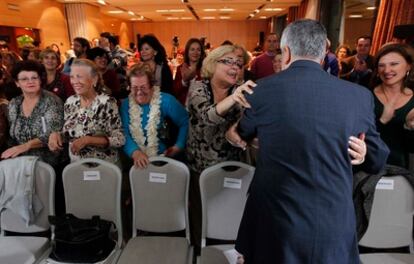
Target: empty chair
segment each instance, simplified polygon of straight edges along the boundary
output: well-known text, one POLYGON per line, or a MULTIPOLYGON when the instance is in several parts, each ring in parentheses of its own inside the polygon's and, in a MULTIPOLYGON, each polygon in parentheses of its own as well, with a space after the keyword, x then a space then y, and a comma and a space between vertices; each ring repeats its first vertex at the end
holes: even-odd
POLYGON ((111 221, 115 224, 117 232, 117 242, 113 251, 103 263, 116 263, 121 251, 123 234, 122 230, 121 213, 121 187, 122 173, 118 167, 106 161, 92 158, 88 158, 67 165, 63 171, 63 182, 66 206, 66 212, 74 215, 80 218, 90 219, 92 216, 97 215, 106 220, 111 221))
POLYGON ((203 219, 202 226, 202 247, 200 260, 202 264, 220 264, 235 263, 229 260, 236 258, 234 248, 234 244, 223 244, 206 246, 207 239, 213 239, 231 241, 235 241, 247 198, 247 191, 254 174, 255 168, 244 163, 232 161, 226 161, 208 168, 203 171, 200 176, 200 187, 203 219))
MULTIPOLYGON (((414 194, 413 188, 407 180, 401 176, 396 176, 392 177, 382 177, 376 187, 372 209, 367 231, 362 238, 359 243, 362 246, 378 249, 388 249, 399 248, 409 246, 413 239, 413 234, 414 194)), ((414 263, 414 254, 402 254, 386 253, 380 254, 375 253, 373 254, 361 254, 360 256, 363 263, 368 264, 374 263, 378 264, 383 263, 414 263)))
MULTIPOLYGON (((35 192, 40 201, 43 208, 32 224, 27 225, 21 217, 9 209, 5 209, 0 216, 2 235, 0 238, 0 263, 15 264, 23 264, 36 263, 50 253, 50 246, 49 237, 33 236, 33 233, 46 232, 50 230, 48 219, 48 215, 54 215, 54 196, 55 172, 51 166, 41 161, 37 161, 34 172, 34 180, 35 192), (22 233, 27 233, 27 236, 3 236, 6 231, 22 233)), ((12 160, 5 160, 1 162, 4 163, 12 162, 12 160)))
POLYGON ((172 159, 163 157, 152 157, 149 164, 146 169, 138 169, 133 166, 130 171, 130 180, 133 203, 133 210, 132 237, 125 247, 118 261, 119 264, 135 263, 152 264, 158 263, 179 264, 190 263, 192 256, 192 249, 189 242, 188 213, 188 199, 189 171, 187 167, 182 163, 172 159), (147 236, 137 236, 137 230, 162 234, 147 236), (185 236, 171 236, 171 232, 177 232, 185 230, 185 236), (170 233, 169 236, 163 236, 162 233, 170 233))

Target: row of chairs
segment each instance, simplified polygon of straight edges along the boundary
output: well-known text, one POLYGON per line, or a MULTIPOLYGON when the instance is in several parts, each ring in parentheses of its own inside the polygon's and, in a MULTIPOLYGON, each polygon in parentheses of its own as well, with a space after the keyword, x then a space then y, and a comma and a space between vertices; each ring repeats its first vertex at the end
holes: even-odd
MULTIPOLYGON (((116 223, 117 243, 115 249, 103 263, 175 263, 180 264, 193 262, 193 250, 189 240, 188 207, 189 170, 183 163, 164 157, 155 157, 150 159, 150 165, 145 169, 130 168, 130 180, 133 208, 132 237, 124 246, 122 242, 123 234, 121 216, 121 186, 122 174, 117 166, 98 159, 86 159, 67 165, 62 174, 67 212, 81 218, 90 218, 94 215, 99 215, 104 219, 116 223), (184 230, 186 236, 138 236, 137 230, 154 233, 170 233, 184 230)), ((246 199, 246 194, 254 173, 254 168, 244 163, 228 161, 218 164, 205 170, 200 177, 200 185, 203 209, 202 240, 201 263, 232 263, 229 259, 234 258, 234 245, 226 245, 206 246, 206 238, 222 240, 235 240, 246 199)), ((18 215, 6 209, 0 215, 2 234, 0 238, 0 263, 53 263, 47 258, 51 251, 50 241, 45 237, 25 236, 4 236, 4 230, 23 233, 31 233, 49 230, 48 215, 54 215, 54 191, 55 173, 48 164, 38 161, 35 171, 35 189, 45 208, 33 225, 27 226, 18 215)))

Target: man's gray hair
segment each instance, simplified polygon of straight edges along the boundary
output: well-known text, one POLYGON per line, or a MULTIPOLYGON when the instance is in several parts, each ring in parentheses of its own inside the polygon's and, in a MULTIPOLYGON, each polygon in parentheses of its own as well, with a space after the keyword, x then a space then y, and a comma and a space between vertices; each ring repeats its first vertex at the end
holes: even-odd
POLYGON ((321 60, 325 57, 326 51, 326 41, 327 37, 326 30, 323 25, 319 22, 315 20, 307 19, 298 20, 290 24, 284 29, 281 40, 281 45, 282 51, 285 46, 289 46, 292 56, 299 57, 304 57, 312 59, 317 59, 321 60))

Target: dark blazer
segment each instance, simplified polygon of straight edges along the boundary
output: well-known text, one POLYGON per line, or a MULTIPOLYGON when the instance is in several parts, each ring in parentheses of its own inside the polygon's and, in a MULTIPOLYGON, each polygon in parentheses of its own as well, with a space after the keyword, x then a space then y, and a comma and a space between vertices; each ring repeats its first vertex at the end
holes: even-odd
POLYGON ((246 139, 257 136, 260 145, 255 176, 252 182, 236 245, 236 249, 245 256, 247 264, 269 263, 298 264, 303 263, 332 264, 342 264, 359 263, 356 235, 355 216, 352 198, 352 166, 347 149, 349 137, 365 133, 368 150, 363 167, 366 171, 377 173, 384 167, 389 150, 380 138, 375 126, 374 108, 372 94, 366 89, 352 83, 341 80, 323 71, 320 65, 311 61, 301 60, 295 62, 286 70, 258 81, 253 94, 246 97, 253 108, 246 109, 238 127, 240 135, 246 139))
POLYGON ((357 55, 354 55, 342 61, 341 60, 341 65, 340 78, 359 84, 365 87, 370 88, 370 84, 373 68, 374 70, 374 57, 369 55, 368 56, 365 61, 367 65, 368 71, 364 72, 357 72, 353 70, 355 65, 357 62, 357 55))

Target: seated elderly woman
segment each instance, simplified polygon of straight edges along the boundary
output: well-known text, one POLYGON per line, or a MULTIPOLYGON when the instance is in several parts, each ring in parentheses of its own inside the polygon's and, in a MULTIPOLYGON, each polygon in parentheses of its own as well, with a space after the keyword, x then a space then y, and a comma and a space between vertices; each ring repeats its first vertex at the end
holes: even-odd
POLYGON ((41 64, 35 61, 28 60, 17 62, 12 71, 12 77, 15 81, 16 85, 22 90, 22 95, 18 96, 11 100, 8 106, 8 114, 10 143, 11 147, 4 151, 1 155, 1 159, 13 158, 22 155, 31 155, 38 156, 43 160, 53 166, 56 166, 59 162, 59 155, 50 151, 47 146, 49 135, 54 132, 61 130, 63 123, 63 105, 61 101, 58 97, 51 93, 42 89, 46 82, 40 77, 44 76, 44 69, 41 64))
POLYGON ((129 97, 123 101, 120 110, 126 138, 126 143, 124 147, 125 153, 133 159, 135 165, 141 168, 146 167, 149 162, 148 157, 164 154, 171 157, 175 156, 184 149, 187 137, 188 123, 188 114, 182 105, 171 95, 166 93, 160 92, 160 87, 152 85, 153 76, 151 68, 146 63, 140 63, 131 68, 129 74, 129 79, 131 90, 129 97), (166 131, 163 131, 163 125, 166 118, 169 118, 178 128, 178 135, 174 146, 167 147, 163 137, 166 131))
MULTIPOLYGON (((102 84, 98 70, 94 63, 85 59, 75 59, 71 67, 70 80, 76 94, 68 98, 64 106, 64 125, 62 131, 69 141, 69 155, 72 162, 80 158, 96 158, 115 163, 119 163, 119 157, 118 148, 124 144, 125 140, 122 130, 121 122, 116 101, 115 99, 105 94, 101 93, 102 84)), ((54 151, 62 149, 63 145, 63 141, 61 133, 53 133, 50 137, 49 144, 50 149, 54 151)))

